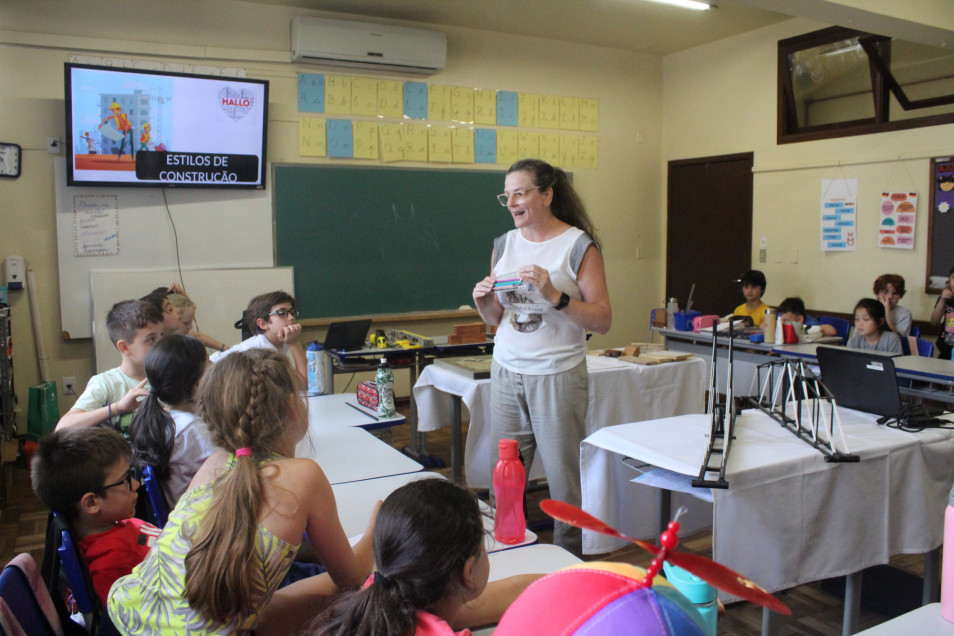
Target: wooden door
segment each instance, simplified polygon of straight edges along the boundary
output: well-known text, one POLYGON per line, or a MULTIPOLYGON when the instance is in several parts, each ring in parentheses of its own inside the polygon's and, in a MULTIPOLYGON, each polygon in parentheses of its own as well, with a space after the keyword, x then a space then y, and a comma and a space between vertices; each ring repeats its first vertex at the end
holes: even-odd
POLYGON ((677 297, 680 308, 684 308, 691 288, 694 283, 692 308, 706 314, 726 315, 744 301, 738 279, 743 272, 759 266, 751 262, 752 237, 753 153, 672 161, 668 164, 668 201, 666 298, 677 297))

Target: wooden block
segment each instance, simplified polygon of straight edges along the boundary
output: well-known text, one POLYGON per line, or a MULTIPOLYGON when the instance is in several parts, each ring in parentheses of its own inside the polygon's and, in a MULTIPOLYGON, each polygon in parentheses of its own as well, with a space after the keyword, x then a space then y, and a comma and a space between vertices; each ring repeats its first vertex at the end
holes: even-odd
POLYGON ((621 356, 619 360, 626 362, 649 366, 656 365, 663 363, 663 360, 653 357, 642 355, 640 356, 621 356))
POLYGON ((638 357, 640 355, 641 349, 638 344, 631 343, 624 347, 623 352, 624 356, 638 357))

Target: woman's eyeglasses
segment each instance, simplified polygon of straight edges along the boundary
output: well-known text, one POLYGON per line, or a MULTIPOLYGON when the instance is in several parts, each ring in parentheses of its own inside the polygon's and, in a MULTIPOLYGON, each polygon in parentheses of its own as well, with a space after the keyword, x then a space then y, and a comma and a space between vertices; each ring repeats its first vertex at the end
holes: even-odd
POLYGON ((497 200, 502 206, 506 207, 512 198, 516 204, 521 203, 527 195, 536 190, 541 190, 543 187, 535 187, 528 190, 518 190, 511 193, 503 193, 496 195, 497 200))

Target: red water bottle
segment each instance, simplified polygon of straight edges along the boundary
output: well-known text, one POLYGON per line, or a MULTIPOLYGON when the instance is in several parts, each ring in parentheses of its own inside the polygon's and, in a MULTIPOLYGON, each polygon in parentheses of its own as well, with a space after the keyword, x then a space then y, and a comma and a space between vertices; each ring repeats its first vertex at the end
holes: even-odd
POLYGON ((506 544, 516 544, 524 541, 526 532, 526 523, 523 506, 523 498, 525 486, 525 469, 519 457, 518 441, 511 439, 500 439, 499 444, 499 459, 493 472, 493 484, 496 502, 494 536, 497 541, 506 544))

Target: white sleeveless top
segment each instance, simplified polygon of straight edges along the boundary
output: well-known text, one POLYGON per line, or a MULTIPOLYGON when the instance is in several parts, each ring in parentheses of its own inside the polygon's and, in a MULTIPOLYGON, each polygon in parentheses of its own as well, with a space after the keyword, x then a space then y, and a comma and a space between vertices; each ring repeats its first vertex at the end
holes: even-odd
MULTIPOLYGON (((541 296, 531 284, 515 290, 497 292, 497 298, 505 309, 496 333, 493 357, 496 362, 512 372, 533 375, 548 375, 562 372, 573 368, 586 358, 585 331, 568 319, 541 296)), ((542 242, 532 242, 524 239, 517 228, 496 239, 494 243, 495 256, 494 273, 497 278, 516 272, 523 266, 536 265, 547 269, 554 286, 577 300, 583 300, 577 282, 577 274, 585 251, 594 240, 579 228, 571 227, 558 237, 542 242)))

